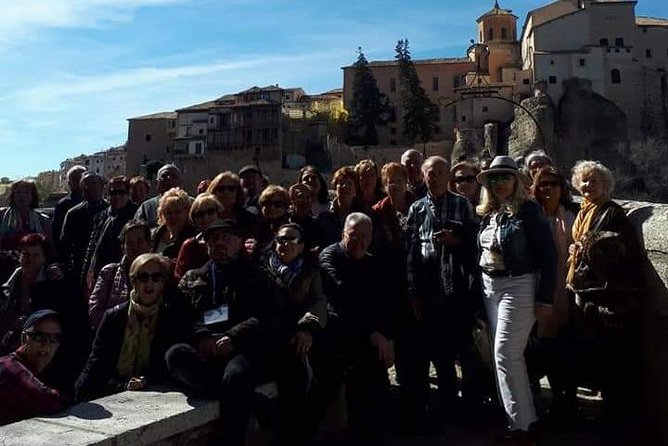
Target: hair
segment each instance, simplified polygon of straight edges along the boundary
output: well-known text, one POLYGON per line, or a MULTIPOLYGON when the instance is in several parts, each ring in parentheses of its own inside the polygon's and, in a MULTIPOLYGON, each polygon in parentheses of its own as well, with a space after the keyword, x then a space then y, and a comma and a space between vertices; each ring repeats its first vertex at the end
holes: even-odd
POLYGON ((304 230, 302 226, 296 223, 290 222, 292 223, 287 223, 280 226, 277 232, 277 233, 281 231, 283 229, 292 229, 298 232, 301 243, 304 243, 304 230))
POLYGON ((374 161, 370 159, 363 159, 357 163, 354 167, 354 171, 356 175, 358 187, 358 193, 360 188, 360 181, 362 173, 369 168, 373 169, 376 176, 376 184, 374 188, 374 194, 377 196, 382 196, 383 194, 382 190, 381 177, 379 173, 378 168, 374 161))
POLYGON ((26 248, 33 247, 41 247, 44 255, 47 256, 49 252, 50 247, 49 243, 44 235, 37 233, 31 233, 22 237, 19 241, 19 252, 26 248))
POLYGON ((240 210, 244 206, 245 200, 245 194, 241 186, 239 176, 231 171, 224 171, 226 172, 219 173, 211 182, 207 190, 207 192, 215 195, 216 190, 224 179, 230 179, 233 183, 236 188, 236 192, 235 203, 234 208, 235 212, 240 210))
POLYGON ((258 199, 258 202, 261 207, 264 203, 270 199, 275 196, 279 196, 284 202, 286 206, 290 203, 290 196, 287 190, 281 186, 275 185, 269 185, 263 190, 258 199))
POLYGON ((581 160, 576 162, 576 163, 572 170, 572 180, 573 187, 581 193, 581 188, 582 178, 587 172, 596 171, 601 174, 605 188, 606 189, 604 195, 608 198, 610 198, 615 187, 615 179, 610 169, 604 165, 600 161, 586 160, 581 160))
POLYGON ((75 173, 80 172, 84 173, 87 169, 83 166, 79 165, 75 165, 68 169, 66 176, 67 181, 70 181, 71 178, 75 173))
POLYGON ((356 192, 358 188, 357 177, 354 170, 352 166, 343 166, 336 170, 332 178, 331 184, 334 189, 338 183, 346 179, 351 180, 355 186, 356 192))
POLYGON ((10 207, 15 205, 15 194, 17 189, 21 186, 25 186, 30 190, 31 196, 31 200, 29 204, 29 209, 36 209, 39 205, 40 199, 38 190, 36 185, 34 182, 25 180, 18 180, 11 184, 9 193, 8 202, 10 207))
MULTIPOLYGON (((500 210, 500 204, 492 192, 489 188, 488 183, 482 184, 480 204, 476 207, 476 211, 480 216, 484 217, 495 211, 500 210)), ((511 215, 513 215, 517 213, 524 202, 529 200, 526 190, 519 175, 513 175, 515 179, 514 190, 508 209, 511 215)))
POLYGON ((392 175, 398 172, 403 176, 405 182, 409 181, 408 180, 408 171, 403 165, 396 162, 391 162, 384 164, 381 170, 381 182, 385 187, 390 179, 392 175))
POLYGON ((315 166, 311 165, 307 165, 300 170, 299 181, 301 183, 304 176, 308 173, 312 173, 317 175, 320 185, 320 189, 316 198, 319 203, 329 203, 329 198, 328 187, 326 182, 323 176, 320 172, 315 166))
POLYGON ((419 151, 415 149, 409 149, 404 152, 401 157, 401 165, 405 165, 408 159, 414 156, 418 157, 422 163, 423 161, 424 163, 424 158, 423 154, 419 151))
POLYGON ((172 265, 171 261, 166 257, 159 254, 151 253, 146 253, 138 256, 131 264, 129 270, 129 277, 132 282, 139 270, 149 263, 154 263, 160 266, 164 278, 168 279, 172 265))
POLYGON ((167 170, 171 170, 175 171, 180 177, 182 175, 180 169, 174 164, 165 164, 158 169, 157 173, 156 178, 159 178, 161 173, 167 170))
POLYGON ((201 180, 197 186, 196 190, 198 195, 206 192, 209 186, 211 181, 209 180, 201 180))
POLYGON ((184 209, 189 210, 193 199, 182 189, 178 187, 173 187, 160 196, 158 208, 158 224, 164 224, 165 222, 163 215, 165 208, 173 205, 184 209))
POLYGON ((440 156, 430 156, 430 157, 426 159, 422 165, 421 169, 423 174, 427 172, 427 170, 437 163, 441 163, 445 165, 448 170, 450 169, 450 163, 444 158, 440 156))
POLYGON ((139 184, 143 184, 147 189, 147 191, 150 191, 150 183, 147 179, 142 176, 135 176, 129 180, 130 187, 136 186, 134 185, 139 184))
POLYGON ((295 183, 289 187, 288 192, 291 199, 292 199, 294 194, 299 190, 308 191, 308 193, 313 194, 313 193, 310 187, 303 183, 295 183))
POLYGON ((358 212, 353 212, 346 217, 343 228, 345 230, 351 227, 361 223, 366 223, 372 227, 372 219, 364 213, 358 212))
POLYGON ((118 176, 111 178, 108 183, 109 190, 111 188, 111 184, 116 183, 122 183, 126 191, 129 192, 130 190, 130 181, 124 176, 118 176))
POLYGON ((542 179, 547 176, 553 176, 557 178, 561 192, 559 203, 567 209, 572 208, 574 205, 571 192, 566 177, 558 170, 552 166, 547 166, 542 168, 536 173, 531 189, 531 195, 539 202, 539 184, 542 179))
POLYGON ((123 243, 128 233, 133 230, 137 229, 141 230, 143 234, 146 241, 151 242, 151 229, 149 225, 143 220, 130 220, 122 228, 118 238, 121 243, 123 243))
POLYGON ((525 159, 524 163, 527 168, 530 167, 531 162, 536 159, 543 159, 547 161, 549 165, 554 165, 553 159, 543 150, 535 150, 528 154, 525 159))
POLYGON ((479 163, 472 161, 460 161, 451 167, 450 171, 451 173, 451 178, 449 184, 449 190, 452 192, 456 192, 455 174, 458 170, 467 169, 473 171, 476 176, 482 171, 481 166, 479 163))
POLYGON ((201 193, 195 198, 190 207, 189 217, 192 222, 194 219, 194 214, 199 211, 201 207, 207 206, 211 206, 215 207, 217 212, 219 216, 223 214, 223 207, 219 201, 214 194, 209 193, 205 192, 206 193, 201 193))

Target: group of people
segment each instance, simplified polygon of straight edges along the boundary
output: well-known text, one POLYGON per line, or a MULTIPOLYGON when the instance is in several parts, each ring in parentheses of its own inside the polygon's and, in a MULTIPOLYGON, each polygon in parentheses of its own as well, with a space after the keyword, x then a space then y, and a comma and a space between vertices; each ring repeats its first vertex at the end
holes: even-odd
POLYGON ((39 200, 35 184, 22 180, 12 184, 8 207, 0 209, 0 245, 6 265, 16 253, 19 264, 7 271, 0 300, 0 394, 13 396, 0 404, 0 425, 64 409, 68 405, 124 391, 140 391, 156 384, 176 386, 195 396, 221 400, 220 441, 230 445, 243 445, 249 418, 257 408, 256 386, 273 381, 278 385, 276 444, 313 445, 321 422, 340 390, 345 389, 348 418, 347 444, 377 444, 391 396, 387 369, 396 366, 402 425, 411 432, 424 432, 430 422, 464 411, 472 417, 490 401, 499 401, 509 425, 502 440, 517 445, 536 444, 538 418, 533 400, 539 378, 549 376, 555 414, 577 415, 576 387, 583 384, 602 389, 605 417, 612 426, 633 423, 639 384, 639 313, 642 291, 643 245, 621 207, 611 200, 615 181, 609 169, 597 161, 577 162, 570 183, 543 151, 525 157, 523 167, 508 156, 498 156, 484 166, 472 159, 455 163, 409 149, 399 160, 379 167, 370 159, 335 170, 329 185, 315 166, 305 166, 289 189, 272 183, 257 166, 246 166, 236 174, 228 170, 200 183, 195 199, 181 188, 181 173, 175 165, 164 165, 157 173, 157 194, 149 198, 150 183, 142 178, 115 177, 105 185, 101 176, 78 165, 66 174, 71 193, 58 202, 52 219, 36 210, 39 200), (429 363, 437 370, 438 398, 430 397, 429 363), (583 196, 580 205, 571 200, 571 186, 583 196))

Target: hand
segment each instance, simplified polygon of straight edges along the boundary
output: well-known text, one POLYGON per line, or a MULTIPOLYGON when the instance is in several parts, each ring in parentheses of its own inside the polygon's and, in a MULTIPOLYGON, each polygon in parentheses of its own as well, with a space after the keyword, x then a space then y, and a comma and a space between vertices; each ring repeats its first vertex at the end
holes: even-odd
POLYGON ((535 307, 535 316, 538 324, 537 331, 538 337, 548 337, 556 335, 555 330, 553 314, 552 307, 551 305, 537 304, 535 307))
POLYGON ((216 341, 216 346, 217 356, 221 357, 226 360, 234 351, 234 346, 231 338, 227 336, 223 336, 216 341))
POLYGON ((206 361, 216 356, 217 347, 214 339, 208 336, 204 336, 197 340, 195 348, 199 356, 206 361))
POLYGON ((148 384, 145 378, 146 377, 141 376, 139 377, 134 377, 130 378, 130 379, 126 385, 126 390, 131 391, 137 391, 144 390, 147 386, 148 384))
POLYGON ((394 353, 393 342, 388 340, 385 336, 378 332, 374 332, 370 337, 371 345, 376 349, 378 353, 378 357, 381 362, 387 368, 391 367, 394 363, 394 353))
POLYGON ((61 268, 58 264, 51 264, 47 269, 47 275, 50 280, 61 280, 65 277, 64 273, 61 268))
POLYGON ((307 332, 298 332, 291 338, 290 345, 293 352, 298 358, 303 360, 307 355, 312 347, 313 339, 311 334, 307 332))

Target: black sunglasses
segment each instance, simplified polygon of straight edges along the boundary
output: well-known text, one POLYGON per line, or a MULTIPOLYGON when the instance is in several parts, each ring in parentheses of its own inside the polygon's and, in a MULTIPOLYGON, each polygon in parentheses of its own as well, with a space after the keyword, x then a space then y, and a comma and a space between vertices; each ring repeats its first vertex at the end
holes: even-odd
POLYGON ((454 181, 455 183, 460 184, 465 182, 468 183, 475 183, 476 181, 476 176, 474 175, 470 175, 468 176, 455 176, 454 181))
POLYGON ((141 272, 141 273, 136 274, 135 278, 140 282, 142 283, 146 283, 150 280, 149 279, 153 282, 160 282, 164 281, 164 276, 163 274, 158 272, 152 273, 141 272))
POLYGON ((206 215, 211 216, 216 214, 218 210, 214 208, 210 208, 205 210, 200 210, 194 213, 193 214, 193 218, 200 218, 206 215))
POLYGON ((263 207, 267 207, 284 208, 285 206, 285 202, 281 200, 269 200, 267 201, 266 201, 261 204, 263 207))
POLYGON ((215 191, 225 192, 232 192, 236 191, 237 187, 238 186, 232 185, 221 185, 217 187, 216 187, 215 191))
POLYGON ((290 244, 297 245, 301 243, 301 239, 298 237, 292 236, 294 237, 286 236, 278 236, 280 237, 276 237, 276 241, 281 244, 290 244))
POLYGON ((57 344, 61 343, 62 339, 62 333, 47 333, 39 331, 31 330, 24 333, 32 340, 36 342, 44 344, 44 343, 57 344))
POLYGON ((560 182, 556 180, 552 180, 554 181, 542 181, 538 183, 539 188, 554 187, 554 188, 559 187, 560 187, 560 182))

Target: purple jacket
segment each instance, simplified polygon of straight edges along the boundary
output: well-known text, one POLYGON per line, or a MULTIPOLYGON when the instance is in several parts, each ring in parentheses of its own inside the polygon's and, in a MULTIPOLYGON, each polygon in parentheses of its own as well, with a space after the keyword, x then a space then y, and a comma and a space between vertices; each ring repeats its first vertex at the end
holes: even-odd
POLYGON ((103 267, 99 275, 89 299, 89 310, 88 310, 90 326, 96 331, 105 312, 105 311, 128 300, 130 288, 127 272, 129 268, 128 261, 124 255, 120 263, 115 263, 109 264, 103 267))

